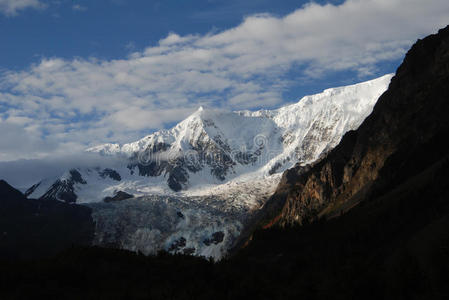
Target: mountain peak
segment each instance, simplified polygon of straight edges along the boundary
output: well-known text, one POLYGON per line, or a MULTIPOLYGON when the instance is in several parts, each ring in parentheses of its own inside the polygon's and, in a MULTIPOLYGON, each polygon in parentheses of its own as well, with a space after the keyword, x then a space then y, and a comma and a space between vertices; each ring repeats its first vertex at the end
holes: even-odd
MULTIPOLYGON (((124 184, 129 187, 126 191, 134 195, 143 195, 155 190, 167 193, 191 190, 205 185, 218 186, 230 182, 266 179, 291 167, 297 162, 304 164, 311 163, 334 147, 338 143, 345 132, 356 129, 371 111, 378 98, 388 87, 391 75, 387 75, 377 79, 348 86, 331 89, 318 94, 304 97, 297 103, 274 110, 266 110, 235 112, 201 106, 188 117, 170 129, 157 131, 135 142, 122 145, 116 144, 106 144, 94 147, 87 150, 105 155, 119 155, 118 168, 123 164, 122 168, 116 170, 124 182, 109 181, 101 176, 99 172, 79 169, 80 175, 88 184, 79 181, 73 184, 79 195, 78 201, 100 201, 115 189, 120 190, 124 184)), ((50 180, 31 196, 37 198, 51 188, 50 180)), ((61 182, 70 177, 67 172, 59 178, 61 182)))
POLYGON ((5 181, 0 179, 0 197, 1 199, 6 198, 20 198, 20 199, 24 198, 24 196, 21 192, 14 188, 9 184, 5 181))

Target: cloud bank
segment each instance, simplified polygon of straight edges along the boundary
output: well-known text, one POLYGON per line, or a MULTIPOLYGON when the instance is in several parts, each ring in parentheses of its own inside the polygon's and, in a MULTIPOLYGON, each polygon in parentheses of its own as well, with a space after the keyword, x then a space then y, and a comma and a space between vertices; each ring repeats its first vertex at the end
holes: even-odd
POLYGON ((0 0, 0 13, 1 13, 8 16, 15 16, 20 11, 28 8, 41 9, 46 7, 46 5, 40 1, 38 0, 0 0))
MULTIPOLYGON (((445 0, 348 0, 340 5, 321 5, 310 3, 283 17, 278 17, 267 14, 249 16, 237 27, 217 33, 181 36, 172 32, 157 44, 130 54, 127 58, 107 61, 93 58, 65 60, 56 57, 46 58, 23 71, 5 71, 0 74, 0 132, 8 132, 6 141, 0 142, 0 161, 40 157, 82 150, 86 147, 109 141, 128 142, 154 130, 181 120, 201 105, 235 110, 278 106, 283 100, 281 95, 293 85, 288 73, 294 71, 307 80, 318 80, 327 74, 351 71, 363 79, 374 75, 379 64, 400 59, 416 39, 432 33, 449 23, 449 3, 445 0)), ((28 3, 39 3, 32 0, 22 0, 28 3)), ((3 4, 17 2, 0 0, 3 4)))
POLYGON ((101 156, 97 153, 77 153, 66 155, 58 155, 41 159, 23 160, 19 160, 4 162, 0 162, 0 179, 6 180, 11 185, 24 191, 43 179, 59 178, 63 173, 73 168, 92 168, 92 166, 103 168, 107 168, 124 167, 124 161, 117 158, 101 156))

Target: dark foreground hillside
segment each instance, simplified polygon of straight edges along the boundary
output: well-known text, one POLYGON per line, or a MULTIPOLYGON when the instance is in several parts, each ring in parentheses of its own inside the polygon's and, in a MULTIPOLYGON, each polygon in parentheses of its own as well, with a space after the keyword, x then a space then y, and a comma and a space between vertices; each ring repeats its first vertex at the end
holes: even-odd
POLYGON ((0 299, 17 299, 42 297, 64 299, 313 299, 449 299, 449 150, 446 145, 449 137, 449 26, 437 34, 417 42, 409 52, 386 93, 381 97, 373 112, 357 131, 348 133, 339 144, 325 159, 308 169, 295 168, 285 173, 283 183, 268 204, 261 219, 262 225, 271 225, 270 229, 259 229, 251 235, 252 240, 232 257, 217 263, 189 256, 170 256, 162 253, 154 258, 119 250, 75 247, 49 259, 21 262, 5 261, 0 263, 0 299))
POLYGON ((250 245, 231 258, 215 264, 204 259, 187 256, 174 256, 161 254, 156 257, 148 257, 125 251, 100 248, 72 248, 51 259, 20 263, 14 262, 0 262, 0 294, 2 299, 24 299, 40 297, 64 299, 271 299, 446 299, 449 295, 449 210, 448 206, 449 188, 449 160, 416 178, 417 183, 399 188, 389 195, 357 207, 341 217, 294 228, 273 228, 256 232, 250 245))
POLYGON ((0 259, 25 259, 47 257, 54 255, 74 244, 79 245, 90 245, 93 238, 94 230, 94 224, 91 215, 91 211, 88 207, 77 205, 71 205, 55 200, 42 200, 28 199, 20 192, 12 187, 3 180, 0 180, 0 259))

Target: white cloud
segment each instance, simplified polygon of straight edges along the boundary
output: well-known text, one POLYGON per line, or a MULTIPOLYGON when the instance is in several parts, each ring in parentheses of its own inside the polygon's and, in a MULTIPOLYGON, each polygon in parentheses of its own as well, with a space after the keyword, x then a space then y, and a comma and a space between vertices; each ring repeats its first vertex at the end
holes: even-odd
POLYGON ((272 107, 282 103, 282 94, 292 83, 288 75, 292 68, 306 80, 317 80, 326 74, 349 71, 357 73, 362 79, 375 73, 378 64, 399 59, 416 39, 432 33, 449 23, 449 3, 445 0, 348 0, 340 6, 309 4, 281 18, 265 14, 247 17, 239 26, 219 33, 181 36, 172 32, 157 44, 131 54, 128 58, 113 60, 47 58, 25 70, 5 72, 0 77, 0 116, 3 126, 22 126, 29 129, 16 134, 17 138, 28 139, 35 144, 22 153, 0 148, 0 160, 22 157, 29 158, 55 152, 62 152, 108 141, 129 142, 150 131, 181 120, 200 105, 233 109, 250 109, 256 107, 272 107), (53 146, 51 151, 46 146, 46 140, 53 146))
POLYGON ((55 155, 46 158, 29 160, 20 160, 5 162, 0 161, 0 179, 6 180, 10 184, 17 188, 21 188, 23 191, 35 184, 44 178, 60 177, 64 172, 72 168, 79 168, 97 166, 101 168, 119 166, 123 166, 123 161, 121 162, 116 158, 100 156, 100 155, 92 153, 73 153, 68 155, 55 155))
POLYGON ((15 16, 20 11, 28 8, 41 9, 45 8, 46 6, 45 4, 38 0, 0 0, 0 13, 3 13, 4 15, 11 16, 15 16))

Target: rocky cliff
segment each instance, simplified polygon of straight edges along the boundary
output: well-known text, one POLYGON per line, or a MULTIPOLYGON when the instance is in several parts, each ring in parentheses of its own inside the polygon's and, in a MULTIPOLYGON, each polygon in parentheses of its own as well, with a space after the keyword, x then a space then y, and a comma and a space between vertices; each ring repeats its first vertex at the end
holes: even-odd
POLYGON ((357 130, 348 132, 337 147, 324 159, 312 165, 305 167, 298 165, 284 173, 276 192, 266 205, 265 212, 267 216, 263 222, 266 227, 276 223, 280 225, 304 224, 320 218, 331 218, 342 214, 362 202, 377 198, 406 183, 412 178, 448 156, 446 145, 449 135, 449 26, 435 34, 418 41, 407 54, 403 62, 392 79, 389 88, 379 99, 372 112, 357 130))

